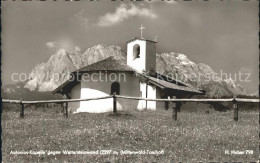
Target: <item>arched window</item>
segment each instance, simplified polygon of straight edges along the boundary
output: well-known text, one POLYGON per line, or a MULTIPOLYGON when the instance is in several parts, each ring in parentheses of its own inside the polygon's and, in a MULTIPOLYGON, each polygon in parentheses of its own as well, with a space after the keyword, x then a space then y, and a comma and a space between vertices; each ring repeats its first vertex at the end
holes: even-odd
POLYGON ((117 82, 113 82, 111 86, 111 94, 117 93, 115 94, 118 95, 120 94, 120 84, 117 82))
POLYGON ((140 58, 140 47, 137 43, 135 46, 134 44, 133 51, 133 59, 140 58))

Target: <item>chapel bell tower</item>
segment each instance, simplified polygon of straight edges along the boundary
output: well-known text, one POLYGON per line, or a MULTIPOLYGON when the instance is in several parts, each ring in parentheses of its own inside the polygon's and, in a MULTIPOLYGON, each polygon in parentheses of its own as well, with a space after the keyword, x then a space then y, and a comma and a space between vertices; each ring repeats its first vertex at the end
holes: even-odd
POLYGON ((131 67, 139 72, 146 71, 146 72, 150 71, 154 71, 155 73, 156 65, 156 44, 157 42, 149 40, 144 39, 142 36, 142 31, 144 28, 142 25, 140 29, 141 31, 141 37, 139 38, 135 38, 127 42, 127 65, 131 66, 131 67))

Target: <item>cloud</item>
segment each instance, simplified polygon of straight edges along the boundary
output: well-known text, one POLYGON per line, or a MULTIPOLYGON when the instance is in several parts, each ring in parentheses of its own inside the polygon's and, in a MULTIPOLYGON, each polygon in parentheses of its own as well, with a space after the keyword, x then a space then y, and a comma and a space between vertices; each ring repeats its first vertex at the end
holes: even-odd
POLYGON ((161 2, 162 3, 173 4, 177 4, 177 1, 173 0, 148 0, 144 2, 154 3, 161 2))
POLYGON ((72 23, 72 24, 76 23, 86 28, 93 26, 106 27, 118 24, 130 18, 135 16, 148 18, 150 19, 154 19, 158 17, 156 13, 151 9, 153 8, 148 8, 143 6, 137 7, 137 6, 133 4, 129 5, 123 4, 119 5, 114 12, 109 12, 101 16, 97 19, 89 19, 85 16, 87 15, 85 10, 81 10, 74 15, 70 18, 72 23))
POLYGON ((54 41, 50 41, 52 42, 48 42, 47 41, 46 46, 51 49, 52 48, 54 48, 58 46, 58 43, 54 41))
POLYGON ((51 41, 46 43, 46 46, 51 49, 57 50, 58 49, 64 49, 68 51, 68 52, 79 51, 80 51, 80 48, 79 47, 74 45, 74 43, 69 39, 67 38, 63 38, 57 41, 51 41))
POLYGON ((158 17, 151 9, 143 7, 144 8, 136 7, 136 6, 132 4, 130 7, 126 7, 128 6, 124 4, 121 4, 115 11, 114 13, 108 13, 100 17, 99 17, 98 21, 96 25, 101 27, 105 27, 110 26, 121 23, 122 22, 131 17, 137 16, 142 17, 153 19, 158 17))

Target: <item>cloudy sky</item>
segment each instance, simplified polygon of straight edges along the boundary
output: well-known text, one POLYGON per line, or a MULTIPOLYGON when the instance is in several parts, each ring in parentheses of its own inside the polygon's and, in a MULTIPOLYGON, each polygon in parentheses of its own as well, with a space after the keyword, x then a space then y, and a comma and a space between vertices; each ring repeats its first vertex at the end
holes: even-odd
POLYGON ((132 38, 140 35, 139 27, 142 23, 146 28, 144 32, 144 37, 148 39, 157 40, 157 53, 168 52, 178 52, 187 55, 189 59, 197 63, 205 63, 211 66, 216 72, 237 73, 241 70, 251 73, 250 80, 253 82, 245 83, 240 83, 250 92, 255 92, 258 87, 258 57, 259 53, 258 48, 258 5, 257 1, 228 0, 223 2, 219 1, 199 1, 189 2, 191 1, 164 2, 153 0, 151 2, 111 1, 89 1, 65 2, 64 0, 56 2, 51 1, 41 2, 17 2, 9 1, 2 2, 2 48, 3 52, 2 59, 2 80, 3 84, 12 83, 11 76, 12 73, 29 73, 34 66, 42 62, 46 62, 50 56, 54 53, 57 46, 69 47, 73 45, 77 46, 84 50, 94 45, 99 44, 116 45, 120 46, 125 50, 127 41, 132 38))

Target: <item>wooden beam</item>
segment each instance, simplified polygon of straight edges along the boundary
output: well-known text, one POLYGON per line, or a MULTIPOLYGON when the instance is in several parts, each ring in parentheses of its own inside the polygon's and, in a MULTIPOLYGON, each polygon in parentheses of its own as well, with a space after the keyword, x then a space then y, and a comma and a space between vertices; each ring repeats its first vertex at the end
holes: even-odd
MULTIPOLYGON (((113 96, 105 96, 103 97, 90 98, 80 99, 68 99, 54 100, 50 100, 34 101, 23 101, 22 103, 26 104, 30 104, 45 103, 57 103, 72 102, 87 101, 95 100, 104 99, 110 98, 113 96)), ((2 103, 18 103, 19 105, 20 101, 21 100, 14 100, 2 99, 2 103)))
MULTIPOLYGON (((233 98, 229 99, 151 99, 147 98, 135 97, 126 96, 114 95, 118 98, 128 99, 137 100, 157 101, 162 102, 232 102, 233 100, 233 98)), ((22 101, 23 104, 28 104, 47 103, 56 103, 73 102, 86 101, 103 99, 112 98, 112 96, 105 96, 103 97, 92 98, 80 99, 73 99, 55 100, 51 100, 33 101, 22 101)), ((259 103, 259 99, 246 99, 236 98, 236 101, 239 102, 246 102, 255 103, 259 103)), ((2 99, 2 103, 13 103, 20 104, 20 100, 16 100, 2 99)))
POLYGON ((141 100, 156 101, 167 102, 165 101, 172 102, 232 102, 233 100, 233 98, 227 99, 154 99, 144 98, 136 97, 124 96, 116 95, 117 98, 129 99, 136 100, 141 100))
POLYGON ((246 102, 255 103, 259 103, 260 100, 258 99, 245 99, 239 98, 235 98, 237 102, 246 102))

